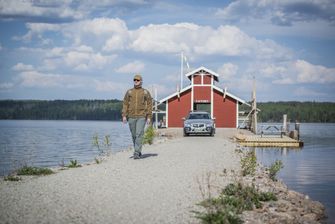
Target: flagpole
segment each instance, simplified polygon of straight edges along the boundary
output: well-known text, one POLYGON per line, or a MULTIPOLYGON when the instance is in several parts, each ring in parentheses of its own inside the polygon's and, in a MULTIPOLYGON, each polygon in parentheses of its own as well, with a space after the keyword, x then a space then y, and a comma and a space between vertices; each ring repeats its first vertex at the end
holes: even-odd
POLYGON ((181 81, 180 85, 180 89, 183 89, 183 59, 184 61, 183 57, 184 59, 183 52, 182 50, 181 55, 181 74, 180 81, 181 81))

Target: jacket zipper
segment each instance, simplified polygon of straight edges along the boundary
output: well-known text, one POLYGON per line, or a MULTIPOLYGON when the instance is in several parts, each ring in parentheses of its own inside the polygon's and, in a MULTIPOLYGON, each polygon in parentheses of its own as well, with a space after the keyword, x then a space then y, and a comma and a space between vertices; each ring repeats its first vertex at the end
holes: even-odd
POLYGON ((138 95, 138 91, 136 91, 135 104, 135 115, 137 115, 137 108, 138 98, 137 100, 138 95))

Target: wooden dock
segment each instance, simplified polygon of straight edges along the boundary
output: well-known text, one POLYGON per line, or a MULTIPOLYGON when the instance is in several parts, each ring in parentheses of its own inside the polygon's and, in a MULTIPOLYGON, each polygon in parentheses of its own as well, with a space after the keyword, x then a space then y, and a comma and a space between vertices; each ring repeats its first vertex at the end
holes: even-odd
POLYGON ((296 140, 284 135, 281 137, 282 136, 272 135, 262 135, 264 136, 258 135, 247 135, 239 133, 234 136, 238 143, 244 146, 257 147, 289 147, 296 148, 301 147, 303 146, 303 142, 298 140, 296 140))

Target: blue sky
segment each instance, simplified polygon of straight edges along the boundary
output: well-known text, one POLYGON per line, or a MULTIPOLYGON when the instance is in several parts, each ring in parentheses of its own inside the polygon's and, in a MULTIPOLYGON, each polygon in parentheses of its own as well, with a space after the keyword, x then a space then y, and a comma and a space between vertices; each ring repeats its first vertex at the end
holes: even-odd
MULTIPOLYGON (((122 99, 125 91, 133 85, 132 78, 135 73, 141 73, 144 78, 144 87, 150 90, 154 87, 158 89, 159 99, 169 95, 175 91, 180 81, 180 53, 184 52, 191 70, 203 66, 220 74, 220 82, 216 84, 222 88, 226 87, 229 92, 247 101, 250 101, 253 76, 256 80, 257 98, 259 102, 274 101, 335 101, 335 2, 331 0, 280 0, 193 1, 127 0, 104 0, 98 1, 80 0, 0 0, 0 99, 122 99)), ((184 72, 189 71, 185 65, 184 72)), ((185 79, 184 86, 189 83, 185 79)))

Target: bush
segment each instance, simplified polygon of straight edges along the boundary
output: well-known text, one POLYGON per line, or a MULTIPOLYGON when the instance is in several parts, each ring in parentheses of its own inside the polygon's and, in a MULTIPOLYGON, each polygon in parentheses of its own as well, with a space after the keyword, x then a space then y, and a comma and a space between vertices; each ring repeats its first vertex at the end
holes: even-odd
POLYGON ((254 150, 250 151, 248 151, 241 159, 242 174, 243 176, 250 175, 254 175, 256 170, 257 165, 257 161, 256 154, 254 150))
POLYGON ((280 169, 284 167, 282 162, 281 160, 277 160, 270 166, 269 171, 269 178, 274 181, 277 181, 277 177, 276 179, 277 174, 280 170, 280 169))
POLYGON ((144 135, 143 142, 141 143, 146 144, 150 144, 150 146, 153 142, 154 137, 155 135, 155 131, 152 125, 150 125, 146 130, 144 135))

